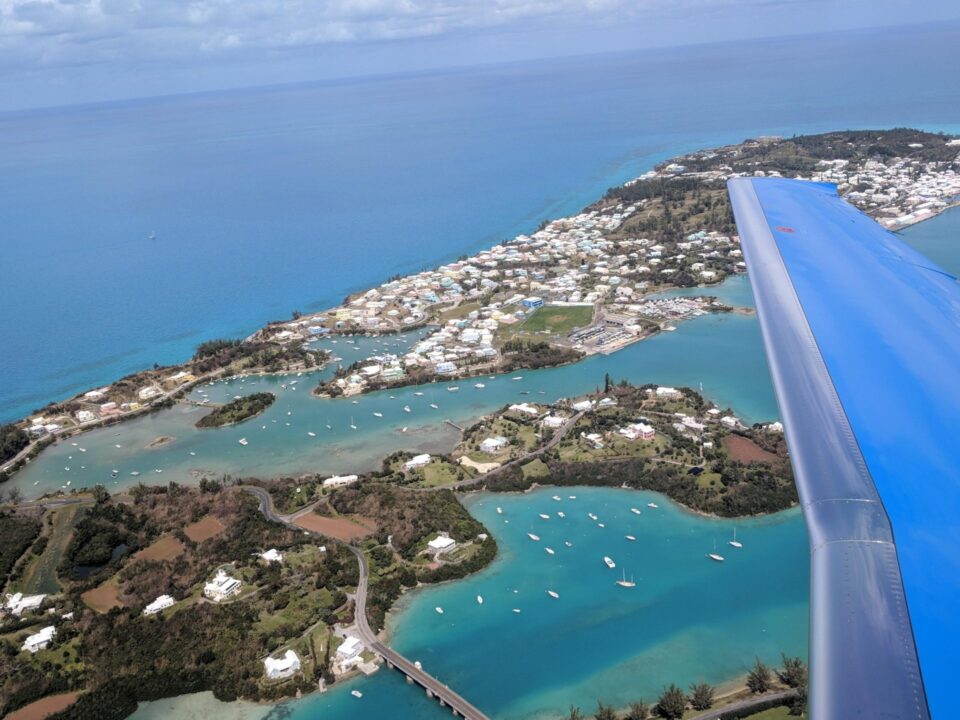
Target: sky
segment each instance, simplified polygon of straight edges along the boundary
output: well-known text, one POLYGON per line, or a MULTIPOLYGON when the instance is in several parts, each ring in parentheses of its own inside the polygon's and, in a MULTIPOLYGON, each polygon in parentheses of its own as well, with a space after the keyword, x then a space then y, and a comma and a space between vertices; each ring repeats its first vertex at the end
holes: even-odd
POLYGON ((960 19, 958 0, 611 0, 0 0, 0 111, 262 85, 436 69, 537 58, 942 21, 960 19))

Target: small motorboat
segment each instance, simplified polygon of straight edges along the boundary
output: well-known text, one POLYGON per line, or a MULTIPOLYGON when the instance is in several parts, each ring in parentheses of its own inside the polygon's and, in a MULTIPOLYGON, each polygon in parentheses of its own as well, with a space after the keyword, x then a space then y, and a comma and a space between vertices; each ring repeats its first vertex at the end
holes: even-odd
POLYGON ((351 695, 357 698, 361 698, 363 697, 363 693, 361 691, 357 690, 351 690, 351 695))
POLYGON ((540 537, 538 535, 531 533, 527 533, 529 538, 534 541, 540 541, 540 537))
POLYGON ((552 598, 557 599, 559 598, 559 594, 552 590, 547 590, 547 594, 551 596, 552 598))
POLYGON ((605 564, 606 564, 608 568, 612 569, 616 567, 616 565, 614 561, 609 557, 604 555, 603 560, 605 564))

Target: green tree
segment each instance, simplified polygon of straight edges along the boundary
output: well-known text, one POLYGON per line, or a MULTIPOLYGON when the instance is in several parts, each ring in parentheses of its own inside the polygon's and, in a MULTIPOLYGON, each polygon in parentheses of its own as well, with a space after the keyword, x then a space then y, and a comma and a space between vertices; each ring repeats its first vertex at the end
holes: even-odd
POLYGON ((21 501, 23 496, 21 489, 15 486, 10 488, 8 495, 9 501, 12 505, 18 505, 21 501))
POLYGON ((783 668, 776 673, 781 682, 792 688, 798 688, 807 684, 807 667, 803 660, 799 657, 790 658, 784 654, 782 656, 783 668))
POLYGON ((650 706, 641 699, 638 701, 631 704, 624 719, 625 720, 647 720, 650 714, 650 706))
POLYGON ((756 658, 755 664, 748 675, 747 682, 747 686, 752 692, 757 694, 766 692, 770 689, 772 678, 769 668, 756 658))
POLYGON ((600 701, 598 699, 598 705, 597 710, 594 716, 594 720, 617 720, 617 715, 614 709, 610 706, 605 705, 600 701))
POLYGON ((655 714, 665 720, 680 720, 685 712, 686 706, 686 698, 681 689, 672 683, 660 696, 654 710, 655 714))
POLYGON ((586 720, 579 708, 571 705, 566 720, 586 720))
POLYGON ((697 710, 706 710, 713 706, 714 699, 714 688, 706 683, 703 682, 691 685, 690 703, 693 708, 697 710))
POLYGON ((97 505, 102 505, 109 501, 110 497, 109 491, 101 484, 96 484, 93 489, 93 493, 94 499, 97 505))

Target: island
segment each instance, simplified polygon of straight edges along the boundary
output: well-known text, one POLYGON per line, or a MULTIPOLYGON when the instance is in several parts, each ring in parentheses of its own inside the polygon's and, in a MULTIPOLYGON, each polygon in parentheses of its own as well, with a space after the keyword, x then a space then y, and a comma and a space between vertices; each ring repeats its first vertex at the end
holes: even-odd
POLYGON ((112 496, 99 485, 91 494, 6 509, 0 515, 0 568, 6 588, 0 647, 5 669, 0 687, 4 713, 53 694, 73 695, 63 718, 123 718, 135 709, 136 702, 209 689, 222 699, 272 700, 325 688, 346 675, 375 672, 379 659, 363 633, 382 633, 389 610, 404 590, 463 577, 486 567, 497 556, 497 539, 462 506, 460 493, 477 491, 516 492, 543 485, 595 485, 657 490, 695 512, 734 516, 774 512, 796 505, 797 499, 780 423, 745 427, 730 409, 718 407, 691 389, 648 385, 637 387, 607 378, 603 388, 591 395, 548 404, 525 402, 507 406, 469 426, 452 452, 441 456, 396 453, 384 459, 380 471, 346 476, 257 479, 202 479, 198 487, 137 485, 126 495, 112 496))
POLYGON ((317 382, 317 395, 351 395, 389 387, 564 364, 594 353, 609 353, 705 313, 734 311, 711 296, 708 290, 732 274, 746 272, 726 190, 726 180, 745 175, 799 178, 836 184, 841 195, 893 232, 934 216, 960 202, 959 137, 904 128, 834 132, 789 138, 763 137, 675 158, 609 192, 576 215, 542 222, 536 230, 432 270, 392 279, 377 287, 349 296, 335 308, 268 324, 245 339, 212 340, 202 344, 185 364, 148 370, 41 409, 18 422, 0 428, 0 481, 8 478, 48 444, 66 436, 156 410, 182 399, 197 383, 236 375, 308 371, 331 361, 338 364, 333 377, 317 382), (315 344, 324 337, 351 343, 354 336, 397 333, 416 328, 425 332, 405 354, 383 352, 346 364, 315 344), (668 290, 704 286, 703 295, 670 296, 668 290))
POLYGON ((273 393, 261 392, 239 397, 217 408, 197 421, 195 425, 199 428, 216 428, 239 423, 257 416, 271 406, 276 399, 273 393))

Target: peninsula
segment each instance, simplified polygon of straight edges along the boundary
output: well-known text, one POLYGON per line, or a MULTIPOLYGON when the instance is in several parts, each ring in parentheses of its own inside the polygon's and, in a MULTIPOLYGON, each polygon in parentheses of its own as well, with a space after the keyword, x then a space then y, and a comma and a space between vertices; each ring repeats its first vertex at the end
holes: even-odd
POLYGON ((846 198, 893 231, 933 216, 958 203, 960 138, 908 129, 835 132, 790 138, 767 137, 676 158, 617 188, 574 216, 546 221, 536 230, 433 270, 398 278, 348 298, 334 309, 270 324, 243 340, 217 340, 202 344, 194 357, 182 365, 145 371, 48 406, 21 421, 0 427, 0 479, 6 479, 52 440, 161 408, 182 397, 198 382, 241 374, 309 371, 329 359, 314 343, 325 336, 348 345, 355 334, 382 334, 425 326, 430 330, 404 354, 385 352, 363 358, 333 359, 339 366, 333 378, 319 383, 317 394, 348 395, 391 386, 483 375, 572 362, 587 354, 610 352, 703 313, 731 310, 709 296, 664 297, 657 292, 717 284, 730 274, 745 271, 725 186, 727 178, 745 175, 785 176, 835 183, 846 198))

